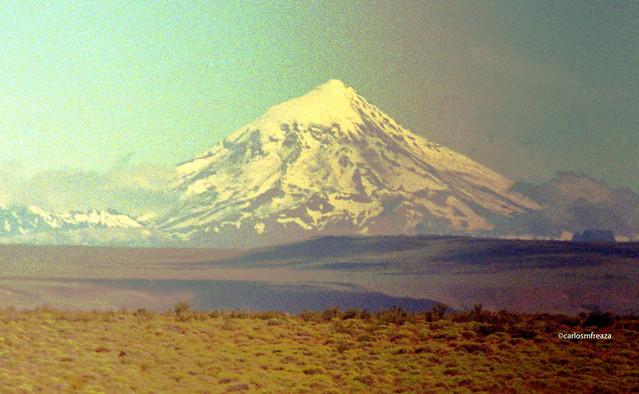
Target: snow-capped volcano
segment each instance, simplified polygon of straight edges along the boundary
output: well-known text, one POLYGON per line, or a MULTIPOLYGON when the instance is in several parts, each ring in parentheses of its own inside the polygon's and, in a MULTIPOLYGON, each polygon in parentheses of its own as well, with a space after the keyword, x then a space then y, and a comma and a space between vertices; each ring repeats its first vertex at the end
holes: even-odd
POLYGON ((249 236, 271 240, 288 240, 322 234, 374 234, 427 232, 442 233, 479 233, 492 231, 492 217, 507 217, 538 208, 536 203, 519 194, 509 191, 512 181, 462 155, 407 130, 340 81, 332 79, 303 96, 275 106, 258 119, 236 131, 204 153, 178 167, 177 187, 181 191, 184 205, 181 211, 160 224, 162 228, 180 233, 187 238, 250 240, 249 236))

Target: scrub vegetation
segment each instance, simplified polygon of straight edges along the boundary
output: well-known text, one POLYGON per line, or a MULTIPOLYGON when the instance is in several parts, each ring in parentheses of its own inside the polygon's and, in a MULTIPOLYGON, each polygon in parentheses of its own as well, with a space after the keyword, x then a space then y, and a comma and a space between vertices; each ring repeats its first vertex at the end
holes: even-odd
POLYGON ((424 313, 409 313, 399 308, 373 313, 361 310, 306 312, 295 315, 278 312, 194 311, 183 302, 166 312, 132 311, 62 311, 43 308, 32 310, 0 310, 0 392, 173 392, 203 393, 232 392, 286 393, 391 392, 639 392, 639 317, 592 313, 571 317, 560 315, 528 315, 485 311, 479 305, 466 312, 448 312, 444 305, 424 313), (559 333, 611 333, 612 340, 570 340, 557 338, 559 333))

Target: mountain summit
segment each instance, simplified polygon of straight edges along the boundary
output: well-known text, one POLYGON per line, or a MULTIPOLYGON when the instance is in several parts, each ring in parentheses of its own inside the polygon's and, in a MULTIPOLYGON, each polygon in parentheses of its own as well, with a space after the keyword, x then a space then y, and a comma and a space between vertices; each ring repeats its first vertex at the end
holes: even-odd
POLYGON ((177 187, 181 193, 184 205, 181 211, 160 223, 161 227, 184 237, 216 244, 247 242, 266 243, 293 240, 317 235, 338 234, 442 233, 449 234, 487 233, 494 229, 493 219, 510 217, 539 207, 534 202, 517 193, 510 192, 512 181, 462 155, 407 130, 340 81, 330 80, 301 97, 276 105, 255 121, 239 129, 204 153, 178 167, 177 187))

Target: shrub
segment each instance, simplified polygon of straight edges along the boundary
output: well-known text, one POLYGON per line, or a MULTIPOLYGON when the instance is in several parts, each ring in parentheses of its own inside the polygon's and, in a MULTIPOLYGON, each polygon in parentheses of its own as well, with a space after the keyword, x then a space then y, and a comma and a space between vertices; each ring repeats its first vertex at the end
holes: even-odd
POLYGON ((579 319, 574 317, 565 317, 560 320, 560 324, 562 324, 568 326, 575 327, 573 326, 578 326, 580 323, 579 319))
POLYGON ((443 304, 435 304, 430 311, 426 312, 426 321, 429 322, 437 321, 443 319, 446 314, 447 313, 449 308, 447 305, 443 304))
POLYGON ((193 312, 187 302, 178 302, 173 309, 175 316, 178 321, 186 321, 190 320, 193 316, 193 312))
POLYGON ((476 322, 483 322, 486 320, 485 317, 485 313, 483 310, 483 305, 481 304, 478 304, 474 305, 471 311, 472 320, 476 322))
POLYGON ((531 330, 518 327, 512 327, 509 331, 509 333, 513 339, 514 338, 532 339, 537 336, 537 332, 531 330))
POLYGON ((402 325, 407 321, 408 313, 404 309, 398 306, 394 306, 390 309, 385 311, 378 312, 376 316, 378 321, 381 323, 402 325))
POLYGON ((357 339, 358 342, 370 342, 374 341, 375 338, 372 335, 365 333, 358 336, 357 339))
POLYGON ((321 316, 321 320, 324 321, 328 322, 334 319, 335 318, 340 318, 341 314, 340 310, 337 308, 329 308, 322 312, 321 316))
POLYGON ((135 316, 143 320, 147 320, 151 318, 154 315, 152 314, 154 313, 150 312, 144 308, 139 308, 133 313, 134 315, 135 316))
POLYGON ((501 310, 496 313, 492 315, 493 323, 499 323, 513 325, 522 321, 522 315, 512 313, 505 310, 501 310))
POLYGON ((285 321, 281 319, 277 318, 271 318, 266 321, 267 326, 277 326, 285 324, 285 321))
POLYGON ((504 332, 504 328, 503 325, 499 324, 482 324, 475 329, 477 333, 478 334, 482 336, 486 336, 499 332, 504 332))
POLYGON ((246 319, 251 318, 251 313, 247 311, 241 310, 234 310, 229 313, 228 316, 231 319, 246 319))
POLYGON ((458 345, 458 348, 461 349, 466 352, 471 353, 478 353, 490 354, 494 353, 490 346, 486 345, 487 344, 469 343, 464 343, 466 344, 462 344, 458 345))
POLYGON ((611 325, 613 321, 613 317, 611 313, 603 313, 598 311, 594 311, 589 313, 586 319, 583 324, 584 327, 589 326, 603 327, 607 327, 611 325))
POLYGON ((366 310, 362 310, 357 308, 352 308, 347 310, 341 315, 342 320, 355 319, 367 320, 371 317, 370 313, 366 310))
POLYGON ((322 319, 321 318, 320 314, 316 312, 305 310, 303 310, 298 314, 299 318, 306 322, 318 322, 322 319))
POLYGON ((318 368, 307 368, 303 370, 303 373, 306 375, 315 375, 324 373, 324 371, 322 369, 318 368))
POLYGON ((336 345, 336 349, 339 353, 343 353, 351 348, 352 346, 349 342, 345 341, 339 341, 336 345))
POLYGON ((280 320, 287 320, 288 316, 285 312, 275 311, 267 311, 257 314, 257 318, 263 320, 279 319, 280 320))
POLYGON ((226 392, 233 392, 242 391, 246 391, 250 389, 250 387, 248 384, 244 383, 237 383, 232 385, 227 388, 226 392))

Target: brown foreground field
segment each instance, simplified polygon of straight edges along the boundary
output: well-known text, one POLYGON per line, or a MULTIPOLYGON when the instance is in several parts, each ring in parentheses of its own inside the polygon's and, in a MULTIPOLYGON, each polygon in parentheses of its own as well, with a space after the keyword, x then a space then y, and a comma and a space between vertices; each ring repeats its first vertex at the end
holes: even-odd
POLYGON ((106 392, 110 393, 131 392, 210 393, 223 392, 296 393, 407 392, 639 392, 639 318, 594 314, 570 318, 558 315, 525 315, 486 312, 477 307, 471 312, 443 313, 443 307, 424 313, 409 314, 398 308, 373 314, 354 310, 343 312, 331 310, 290 315, 277 312, 254 313, 240 312, 194 312, 184 303, 165 313, 154 313, 143 310, 111 312, 64 312, 44 308, 28 311, 0 310, 0 392, 106 392), (570 340, 557 338, 559 333, 610 333, 611 340, 570 340))

